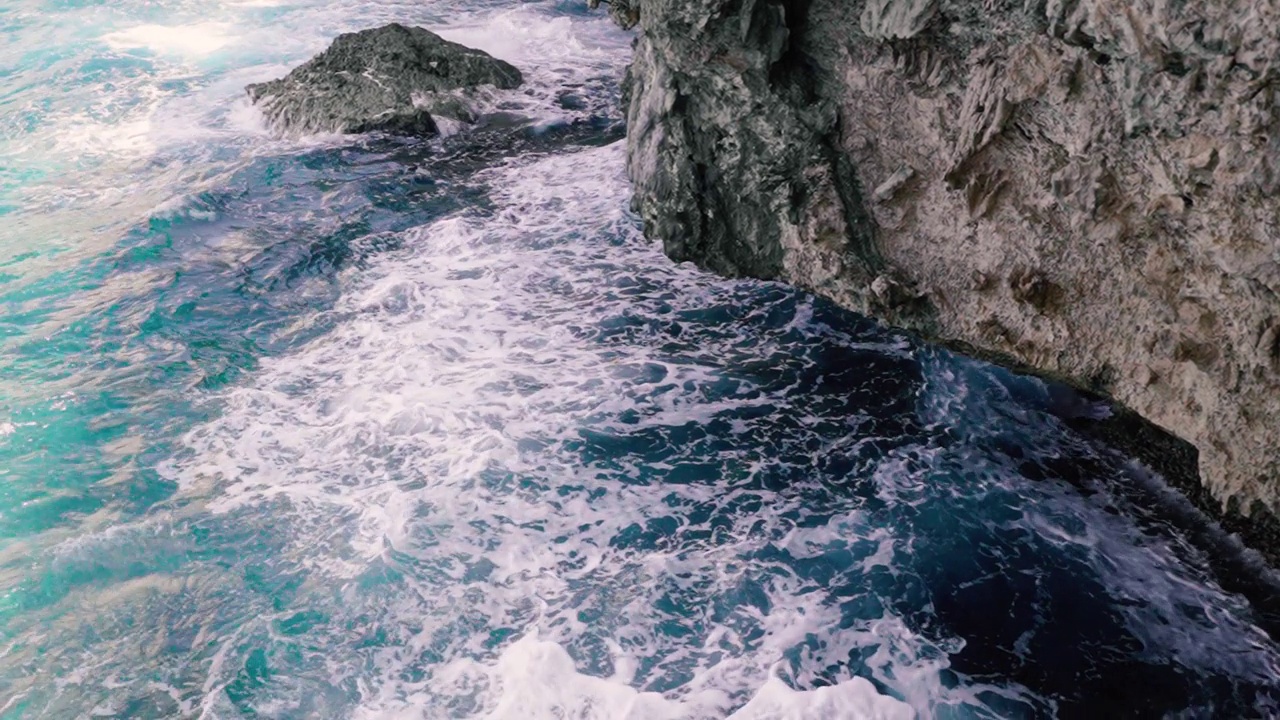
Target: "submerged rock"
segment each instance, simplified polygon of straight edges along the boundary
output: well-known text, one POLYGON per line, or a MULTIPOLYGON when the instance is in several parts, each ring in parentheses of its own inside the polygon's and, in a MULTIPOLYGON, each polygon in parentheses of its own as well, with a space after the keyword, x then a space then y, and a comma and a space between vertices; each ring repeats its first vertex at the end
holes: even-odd
POLYGON ((1191 485, 1191 496, 1280 563, 1280 264, 1280 25, 1280 0, 1076 0, 1046 3, 1017 0, 678 0, 626 0, 622 24, 639 23, 639 34, 627 82, 629 167, 647 233, 662 240, 669 255, 726 274, 785 280, 929 337, 1103 394, 1195 446, 1202 489, 1191 485))
POLYGON ((438 116, 466 123, 475 122, 465 91, 487 86, 510 90, 524 82, 519 69, 482 51, 451 42, 427 30, 393 23, 382 27, 341 35, 325 51, 278 80, 247 86, 246 91, 274 128, 287 132, 331 132, 354 133, 377 131, 428 136, 438 133, 438 116))

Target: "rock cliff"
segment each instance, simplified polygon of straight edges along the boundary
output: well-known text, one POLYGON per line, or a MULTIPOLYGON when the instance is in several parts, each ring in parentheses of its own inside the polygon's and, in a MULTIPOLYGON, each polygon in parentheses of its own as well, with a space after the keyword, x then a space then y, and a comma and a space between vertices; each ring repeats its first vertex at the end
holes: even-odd
POLYGON ((639 29, 625 96, 635 207, 670 255, 725 274, 785 280, 897 326, 1100 393, 1195 446, 1203 491, 1191 495, 1273 560, 1280 558, 1275 512, 1280 508, 1280 11, 1280 0, 613 0, 612 14, 639 29))

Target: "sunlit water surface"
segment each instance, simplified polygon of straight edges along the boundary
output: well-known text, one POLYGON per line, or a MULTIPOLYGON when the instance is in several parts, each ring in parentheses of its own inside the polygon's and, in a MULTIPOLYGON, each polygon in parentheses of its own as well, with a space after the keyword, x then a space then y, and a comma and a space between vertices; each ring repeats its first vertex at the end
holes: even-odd
POLYGON ((1250 563, 1143 469, 1071 428, 1106 410, 1063 391, 922 345, 780 285, 720 280, 671 263, 640 236, 629 206, 616 95, 631 38, 576 2, 11 0, 0 11, 0 718, 746 718, 1265 717, 1280 714, 1280 653, 1258 599, 1270 586, 1224 572, 1250 563), (272 139, 243 98, 244 84, 274 77, 323 48, 335 34, 393 20, 422 25, 516 63, 530 80, 524 89, 492 96, 491 107, 531 118, 423 144, 371 138, 272 139))

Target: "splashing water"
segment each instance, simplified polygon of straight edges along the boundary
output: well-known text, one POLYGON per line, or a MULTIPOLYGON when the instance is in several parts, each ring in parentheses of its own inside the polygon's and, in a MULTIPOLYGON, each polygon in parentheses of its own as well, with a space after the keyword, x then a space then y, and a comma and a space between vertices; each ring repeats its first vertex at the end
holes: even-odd
MULTIPOLYGON (((1248 564, 1228 542, 1200 543, 1212 530, 1143 468, 1075 431, 1062 412, 1065 391, 931 348, 777 284, 720 280, 672 263, 640 236, 629 205, 616 96, 630 38, 575 3, 280 2, 19 3, 1 11, 0 292, 4 302, 0 380, 0 717, 735 718, 1245 717, 1280 713, 1280 650, 1269 634, 1266 576, 1243 581, 1222 569, 1248 564), (241 97, 243 84, 278 76, 343 32, 394 20, 422 25, 519 65, 530 83, 489 101, 530 121, 416 144, 371 137, 273 140, 241 97)), ((1076 414, 1100 410, 1072 397, 1076 414)))

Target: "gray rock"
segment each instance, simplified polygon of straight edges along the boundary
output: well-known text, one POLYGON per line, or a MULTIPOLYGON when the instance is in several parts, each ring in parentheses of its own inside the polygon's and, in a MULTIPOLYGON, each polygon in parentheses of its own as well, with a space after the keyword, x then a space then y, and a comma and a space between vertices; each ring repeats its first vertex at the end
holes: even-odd
POLYGON ((465 92, 485 85, 507 90, 518 86, 524 81, 518 69, 483 52, 450 42, 427 30, 394 24, 338 36, 328 49, 279 80, 247 86, 246 91, 274 128, 286 132, 332 132, 355 133, 377 131, 430 136, 438 131, 435 117, 446 117, 466 123, 475 120, 465 92))
POLYGON ((1280 509, 1280 36, 1279 0, 746 0, 633 0, 640 29, 627 82, 629 168, 647 233, 662 240, 669 255, 722 273, 785 280, 928 337, 1098 392, 1195 446, 1202 485, 1189 493, 1278 562, 1280 543, 1274 514, 1280 509))

